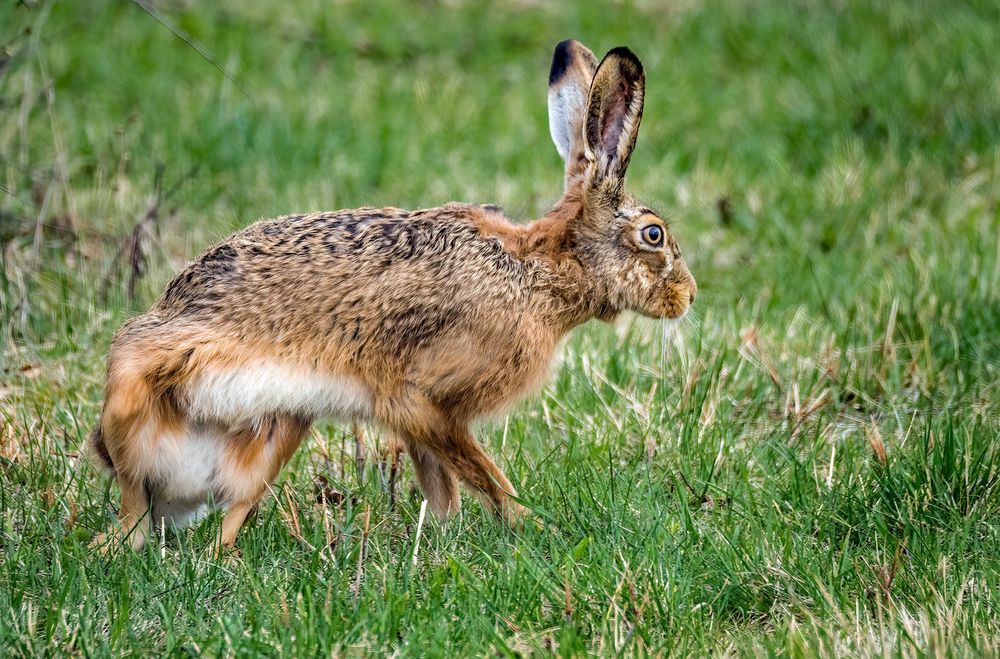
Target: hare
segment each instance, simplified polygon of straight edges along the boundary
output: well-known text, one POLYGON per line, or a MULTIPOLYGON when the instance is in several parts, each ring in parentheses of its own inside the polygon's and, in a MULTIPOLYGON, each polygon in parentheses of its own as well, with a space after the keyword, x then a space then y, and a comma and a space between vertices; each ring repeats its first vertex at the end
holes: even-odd
POLYGON ((123 324, 110 345, 103 411, 89 448, 116 477, 121 493, 119 524, 109 532, 140 550, 154 520, 186 524, 208 503, 225 509, 218 548, 232 546, 245 520, 318 417, 372 423, 401 439, 410 455, 419 485, 433 512, 443 519, 460 508, 459 481, 510 523, 523 514, 514 487, 469 431, 474 420, 501 412, 544 383, 559 344, 572 329, 591 319, 610 321, 626 310, 669 320, 681 317, 695 300, 696 285, 664 220, 624 192, 625 173, 636 141, 643 105, 645 79, 641 63, 627 47, 614 48, 600 62, 580 43, 569 39, 556 45, 550 73, 548 100, 550 132, 565 166, 563 196, 546 216, 526 224, 513 224, 497 207, 455 203, 421 211, 367 208, 289 216, 256 223, 208 249, 173 280, 149 311, 123 324))

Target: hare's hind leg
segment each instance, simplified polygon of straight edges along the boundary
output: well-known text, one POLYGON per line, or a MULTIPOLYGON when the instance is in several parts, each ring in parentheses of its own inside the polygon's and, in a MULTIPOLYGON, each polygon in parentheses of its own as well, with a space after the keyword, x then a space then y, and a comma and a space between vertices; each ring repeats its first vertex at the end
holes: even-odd
POLYGON ((232 434, 227 441, 225 465, 220 476, 221 495, 228 501, 218 542, 215 547, 216 555, 234 546, 239 532, 248 516, 257 506, 268 490, 269 486, 297 449, 311 424, 311 420, 293 416, 274 416, 254 428, 232 434))
POLYGON ((258 505, 258 501, 251 502, 247 501, 242 501, 231 504, 228 508, 223 519, 219 542, 215 548, 216 556, 227 550, 231 550, 235 546, 235 542, 239 532, 249 515, 254 509, 258 505))
POLYGON ((120 505, 118 513, 118 522, 103 533, 98 534, 90 544, 102 553, 108 553, 119 540, 128 540, 133 550, 138 551, 142 549, 151 530, 151 517, 149 513, 149 498, 144 485, 119 476, 118 480, 120 491, 120 505))
POLYGON ((159 412, 157 402, 143 378, 134 372, 117 373, 109 380, 105 402, 98 428, 91 439, 103 463, 113 471, 120 488, 120 502, 117 524, 95 538, 92 544, 107 553, 118 539, 128 539, 134 550, 142 548, 151 529, 150 498, 146 485, 148 456, 155 451, 156 440, 165 427, 165 420, 159 412))
POLYGON ((122 533, 127 537, 131 532, 130 541, 131 547, 137 551, 142 549, 151 530, 150 500, 144 484, 132 482, 122 478, 118 479, 121 495, 119 522, 122 533))

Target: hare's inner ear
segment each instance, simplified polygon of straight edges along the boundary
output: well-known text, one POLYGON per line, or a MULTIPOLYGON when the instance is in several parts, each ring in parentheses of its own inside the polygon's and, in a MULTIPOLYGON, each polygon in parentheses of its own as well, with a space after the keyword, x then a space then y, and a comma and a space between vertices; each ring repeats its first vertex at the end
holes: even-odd
POLYGON ((578 41, 565 39, 555 47, 549 78, 548 104, 550 132, 559 154, 565 163, 568 177, 575 161, 580 161, 581 169, 584 149, 583 139, 583 122, 591 84, 597 67, 597 60, 591 51, 578 41))
POLYGON ((628 48, 618 47, 609 52, 599 65, 590 90, 584 129, 586 144, 586 158, 591 164, 592 184, 598 185, 607 178, 623 179, 636 141, 643 108, 645 80, 643 68, 637 57, 628 48))

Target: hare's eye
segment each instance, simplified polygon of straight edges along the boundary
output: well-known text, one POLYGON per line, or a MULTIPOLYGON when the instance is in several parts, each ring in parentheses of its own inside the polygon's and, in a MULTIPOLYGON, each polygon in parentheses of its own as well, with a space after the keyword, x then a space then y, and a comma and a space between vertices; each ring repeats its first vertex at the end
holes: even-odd
POLYGON ((663 244, 664 231, 659 225, 653 224, 647 226, 642 229, 642 239, 649 245, 655 247, 659 247, 663 244))

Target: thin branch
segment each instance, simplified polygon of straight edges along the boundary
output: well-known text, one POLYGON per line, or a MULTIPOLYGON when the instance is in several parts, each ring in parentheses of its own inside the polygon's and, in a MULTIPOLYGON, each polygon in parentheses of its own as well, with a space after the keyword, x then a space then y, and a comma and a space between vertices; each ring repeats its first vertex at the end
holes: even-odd
POLYGON ((158 236, 161 207, 177 192, 184 183, 194 177, 199 169, 198 164, 192 167, 165 190, 164 185, 165 164, 157 164, 154 176, 153 200, 143 215, 137 222, 130 233, 122 242, 103 279, 99 293, 101 300, 106 299, 111 285, 121 271, 121 261, 127 254, 130 270, 127 286, 127 294, 130 302, 134 301, 136 284, 143 277, 148 258, 145 248, 145 239, 154 237, 154 230, 158 236))
POLYGON ((1 184, 0 185, 0 190, 7 194, 13 198, 19 201, 27 207, 34 208, 34 204, 20 196, 16 193, 1 184))
POLYGON ((234 84, 237 88, 248 100, 252 101, 247 89, 236 77, 224 68, 210 52, 190 35, 161 14, 146 0, 132 0, 133 4, 138 6, 199 54, 203 59, 212 65, 227 79, 234 84))

